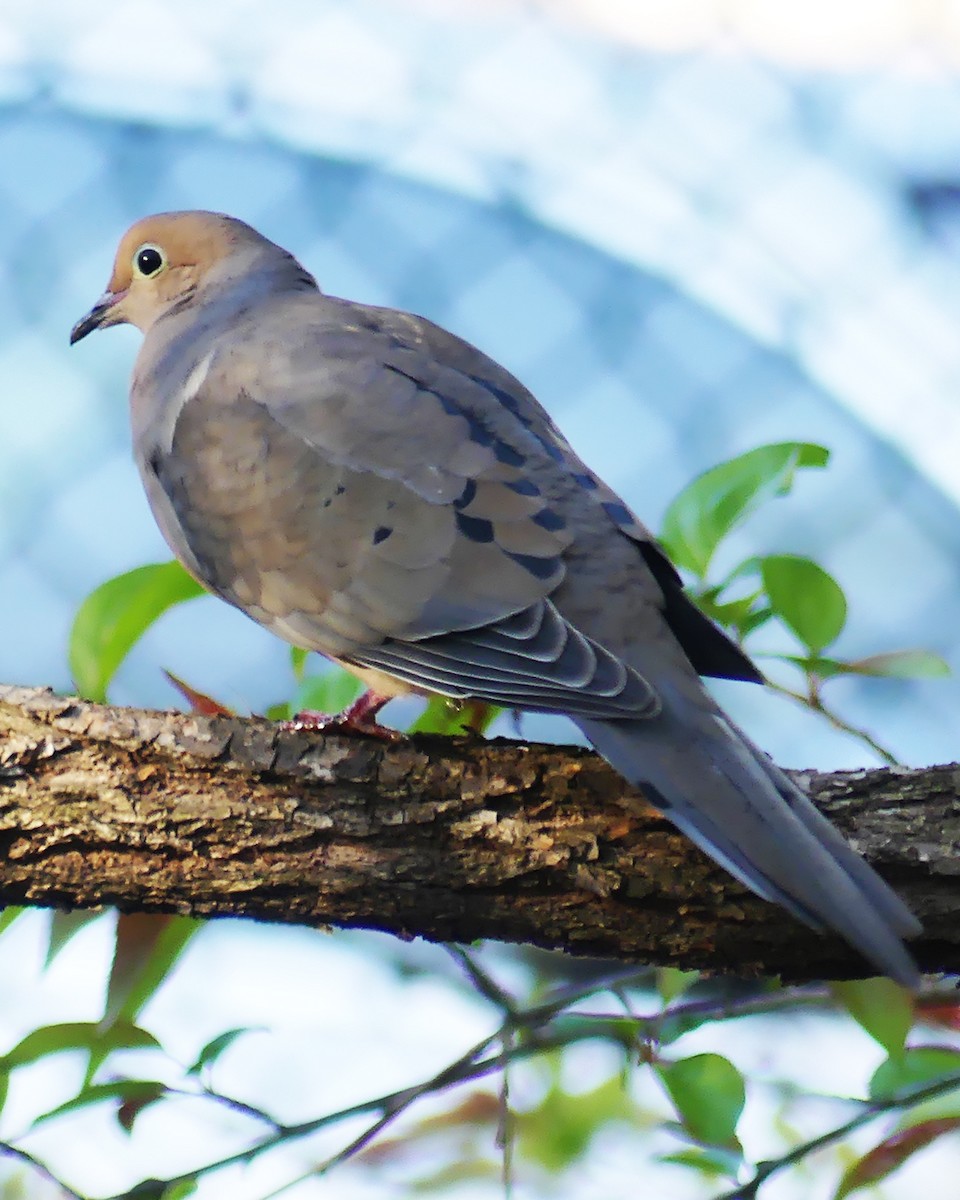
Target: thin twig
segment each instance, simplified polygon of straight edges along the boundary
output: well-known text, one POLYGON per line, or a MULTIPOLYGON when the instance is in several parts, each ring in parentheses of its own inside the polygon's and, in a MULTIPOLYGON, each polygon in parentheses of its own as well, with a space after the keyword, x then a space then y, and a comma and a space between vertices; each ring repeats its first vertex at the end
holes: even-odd
POLYGON ((499 1120, 496 1135, 496 1144, 501 1152, 501 1178, 504 1200, 511 1200, 513 1193, 513 1157, 515 1124, 510 1104, 509 1079, 509 1070, 514 1044, 514 1029, 505 1027, 501 1043, 501 1084, 499 1098, 499 1120))
POLYGON ((507 993, 465 949, 456 945, 448 945, 444 948, 464 969, 478 992, 503 1011, 507 1018, 511 1020, 517 1016, 517 1007, 514 998, 507 993))
POLYGON ((795 1164, 816 1151, 842 1140, 860 1128, 888 1112, 908 1108, 960 1088, 960 1071, 938 1081, 888 1099, 865 1103, 861 1112, 847 1122, 796 1147, 779 1158, 762 1163, 758 1166, 752 1179, 736 1188, 717 1196, 714 1200, 754 1200, 760 1187, 774 1175, 795 1164))
POLYGON ((819 693, 805 694, 768 679, 765 684, 773 690, 823 717, 833 727, 858 739, 866 745, 888 766, 895 767, 903 765, 890 750, 877 741, 869 731, 847 721, 837 713, 825 705, 819 693))
POLYGON ((238 1113, 260 1121, 270 1126, 274 1131, 279 1132, 284 1126, 264 1110, 248 1103, 216 1091, 204 1086, 199 1093, 195 1093, 170 1089, 180 1095, 210 1099, 238 1113))
POLYGON ((0 1156, 17 1159, 50 1183, 61 1190, 64 1196, 72 1200, 89 1200, 85 1196, 68 1185, 58 1177, 43 1163, 27 1151, 8 1142, 0 1142, 0 1156))

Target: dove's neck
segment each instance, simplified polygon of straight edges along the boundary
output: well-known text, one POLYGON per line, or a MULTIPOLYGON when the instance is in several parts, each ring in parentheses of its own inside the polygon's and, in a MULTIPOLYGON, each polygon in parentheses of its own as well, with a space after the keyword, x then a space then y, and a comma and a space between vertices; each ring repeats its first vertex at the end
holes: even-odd
POLYGON ((293 257, 273 248, 272 254, 245 254, 232 256, 221 270, 213 269, 200 285, 169 305, 144 332, 144 340, 134 367, 131 391, 132 418, 135 438, 155 427, 161 442, 172 433, 172 424, 191 390, 195 392, 211 362, 215 348, 226 331, 235 330, 247 319, 256 317, 257 310, 270 305, 271 299, 301 292, 318 293, 316 281, 293 257))

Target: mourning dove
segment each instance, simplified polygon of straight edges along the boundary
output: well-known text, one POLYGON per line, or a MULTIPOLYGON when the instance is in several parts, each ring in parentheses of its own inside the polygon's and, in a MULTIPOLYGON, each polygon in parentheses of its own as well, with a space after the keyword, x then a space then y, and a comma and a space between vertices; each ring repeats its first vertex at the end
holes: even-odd
POLYGON ((239 220, 203 211, 148 216, 123 235, 107 291, 72 330, 71 343, 99 327, 131 322, 145 334, 130 386, 135 457, 156 519, 175 556, 206 587, 296 647, 325 654, 357 674, 373 692, 365 711, 372 714, 389 696, 411 690, 569 716, 626 781, 638 786, 683 832, 747 886, 813 926, 834 929, 883 973, 912 986, 917 970, 902 941, 921 928, 907 908, 796 787, 732 722, 704 689, 699 674, 762 682, 745 655, 684 596, 678 574, 637 517, 579 458, 535 398, 510 373, 468 343, 418 316, 327 296, 294 257, 239 220))

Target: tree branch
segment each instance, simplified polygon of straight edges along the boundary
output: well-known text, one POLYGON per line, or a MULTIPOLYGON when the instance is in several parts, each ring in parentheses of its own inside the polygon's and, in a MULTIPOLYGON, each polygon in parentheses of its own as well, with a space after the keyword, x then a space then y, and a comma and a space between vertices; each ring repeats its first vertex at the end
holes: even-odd
MULTIPOLYGON (((598 757, 580 749, 421 736, 396 744, 283 730, 268 721, 107 708, 37 690, 0 686, 0 903, 76 907, 112 904, 129 911, 245 916, 277 921, 366 927, 449 942, 493 938, 615 959, 808 979, 864 974, 864 964, 838 940, 809 933, 780 910, 755 898, 706 859, 598 757)), ((926 970, 960 970, 959 766, 911 771, 885 769, 799 777, 822 808, 899 889, 927 927, 914 949, 926 970)))

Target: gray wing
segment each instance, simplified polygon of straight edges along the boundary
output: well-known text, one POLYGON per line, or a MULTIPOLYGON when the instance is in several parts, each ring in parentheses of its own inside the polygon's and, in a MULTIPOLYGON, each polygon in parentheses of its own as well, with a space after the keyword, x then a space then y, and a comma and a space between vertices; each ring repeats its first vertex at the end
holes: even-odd
POLYGON ((577 484, 565 480, 557 455, 480 382, 410 346, 337 322, 312 321, 307 313, 283 311, 274 330, 260 318, 254 335, 213 352, 206 372, 171 423, 170 446, 141 447, 140 461, 154 508, 176 553, 206 585, 288 640, 451 696, 478 696, 500 704, 598 717, 647 716, 657 711, 658 697, 638 673, 563 618, 549 598, 565 576, 564 552, 574 535, 564 511, 577 484))
MULTIPOLYGON (((614 530, 635 545, 640 560, 635 569, 640 584, 650 597, 698 674, 763 683, 763 677, 747 656, 686 596, 680 576, 640 519, 577 455, 539 402, 511 373, 470 344, 425 319, 395 310, 366 306, 322 296, 327 316, 344 330, 342 344, 349 343, 354 354, 361 334, 379 349, 372 370, 380 364, 443 398, 445 409, 466 421, 471 441, 485 443, 492 437, 495 454, 506 465, 518 463, 527 474, 513 485, 539 485, 545 494, 562 497, 567 512, 576 507, 600 517, 604 531, 614 530)), ((313 409, 301 398, 297 420, 308 426, 313 409)), ((377 406, 388 420, 389 408, 377 406)), ((391 442, 388 453, 397 451, 391 442)))

